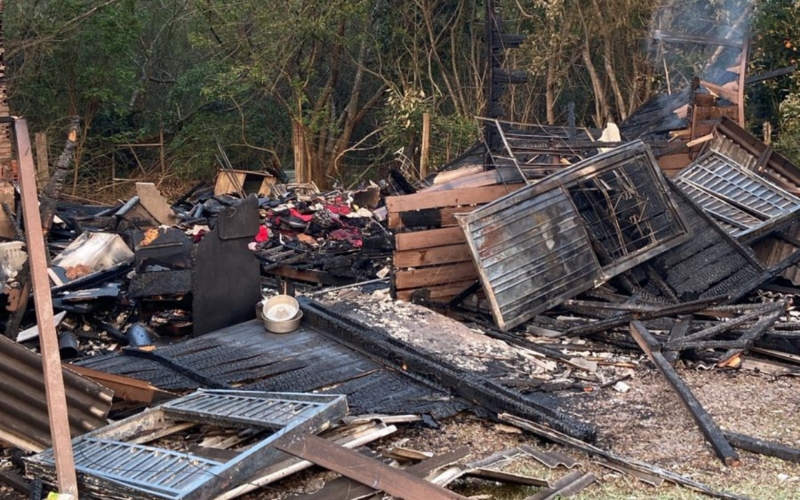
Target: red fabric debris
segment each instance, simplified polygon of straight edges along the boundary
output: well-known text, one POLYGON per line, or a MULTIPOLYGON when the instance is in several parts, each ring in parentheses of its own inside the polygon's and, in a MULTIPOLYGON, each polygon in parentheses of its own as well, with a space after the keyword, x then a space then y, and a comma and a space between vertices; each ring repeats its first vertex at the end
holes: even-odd
POLYGON ((351 210, 348 206, 344 205, 328 205, 327 204, 326 209, 335 214, 346 215, 350 213, 351 213, 351 210))
POLYGON ((302 221, 307 222, 311 221, 312 217, 312 215, 306 215, 302 214, 298 211, 297 210, 292 208, 290 211, 291 215, 296 217, 302 220, 302 221))
POLYGON ((193 243, 197 243, 201 241, 203 237, 203 236, 208 232, 204 230, 199 230, 196 234, 192 235, 192 241, 193 243))
POLYGON ((265 242, 269 240, 269 234, 267 228, 262 225, 263 226, 260 226, 258 234, 255 237, 255 241, 259 243, 265 242))
POLYGON ((346 241, 354 246, 359 247, 359 248, 363 246, 363 242, 360 236, 361 236, 359 232, 352 229, 338 229, 329 233, 328 238, 333 240, 346 241))

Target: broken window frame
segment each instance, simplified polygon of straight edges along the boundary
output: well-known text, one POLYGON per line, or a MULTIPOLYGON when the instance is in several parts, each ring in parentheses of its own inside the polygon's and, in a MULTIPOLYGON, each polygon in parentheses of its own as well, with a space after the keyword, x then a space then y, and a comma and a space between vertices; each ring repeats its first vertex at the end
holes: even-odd
MULTIPOLYGON (((665 251, 686 241, 690 236, 688 225, 675 205, 664 178, 649 147, 641 141, 636 141, 588 159, 495 201, 468 214, 456 215, 459 224, 465 232, 470 251, 497 324, 502 330, 507 330, 556 305, 582 292, 600 285, 615 276, 665 251), (572 235, 585 241, 578 242, 591 248, 598 271, 589 278, 556 294, 548 294, 547 299, 535 307, 516 313, 511 317, 507 317, 495 294, 494 279, 490 279, 482 263, 484 259, 473 234, 475 224, 486 219, 496 218, 506 210, 551 192, 561 191, 567 198, 576 213, 580 216, 580 210, 569 190, 576 187, 579 183, 594 179, 606 173, 624 168, 635 162, 644 165, 647 174, 658 183, 657 195, 673 221, 672 234, 603 265, 598 257, 593 238, 586 230, 587 220, 581 216, 583 223, 578 226, 584 237, 577 233, 572 235)), ((509 303, 520 301, 516 299, 509 303)))

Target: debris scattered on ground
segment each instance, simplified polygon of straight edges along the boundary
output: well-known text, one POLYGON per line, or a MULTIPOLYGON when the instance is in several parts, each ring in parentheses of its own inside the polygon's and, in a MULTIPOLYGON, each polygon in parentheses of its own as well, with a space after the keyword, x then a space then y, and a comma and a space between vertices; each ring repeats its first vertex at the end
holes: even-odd
MULTIPOLYGON (((134 197, 100 206, 58 199, 79 133, 75 121, 55 172, 36 199, 26 121, 7 117, 19 162, 0 166, 0 326, 0 389, 0 483, 38 500, 61 485, 64 465, 79 473, 81 496, 154 500, 229 500, 249 493, 272 499, 292 493, 305 500, 372 498, 443 499, 493 498, 482 490, 488 483, 516 489, 520 499, 541 500, 602 491, 616 479, 651 489, 671 484, 713 497, 735 500, 747 498, 726 481, 754 470, 792 489, 800 476, 797 391, 800 380, 800 224, 800 169, 742 128, 744 71, 697 77, 689 89, 653 99, 618 125, 610 123, 604 130, 515 123, 501 120, 496 108, 502 68, 492 70, 490 116, 477 119, 485 140, 434 173, 412 182, 397 169, 379 183, 363 182, 356 188, 320 190, 314 183, 294 183, 282 172, 235 169, 220 145, 220 169, 214 185, 199 184, 170 200, 153 183, 137 183, 134 197), (69 409, 54 416, 49 400, 60 395, 69 409)), ((660 42, 681 39, 679 34, 658 32, 660 42)), ((522 40, 491 30, 504 41, 522 40)))

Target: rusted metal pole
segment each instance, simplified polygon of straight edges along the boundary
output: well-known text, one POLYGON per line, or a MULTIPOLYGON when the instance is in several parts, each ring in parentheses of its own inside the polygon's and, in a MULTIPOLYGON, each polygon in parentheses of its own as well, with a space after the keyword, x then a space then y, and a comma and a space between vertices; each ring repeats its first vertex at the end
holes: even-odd
POLYGON ((56 330, 53 317, 53 308, 47 266, 47 256, 38 201, 35 171, 27 123, 24 119, 16 119, 14 123, 17 152, 19 163, 19 180, 29 260, 35 307, 40 338, 47 406, 57 474, 59 492, 73 495, 77 500, 78 491, 68 418, 68 411, 56 330))

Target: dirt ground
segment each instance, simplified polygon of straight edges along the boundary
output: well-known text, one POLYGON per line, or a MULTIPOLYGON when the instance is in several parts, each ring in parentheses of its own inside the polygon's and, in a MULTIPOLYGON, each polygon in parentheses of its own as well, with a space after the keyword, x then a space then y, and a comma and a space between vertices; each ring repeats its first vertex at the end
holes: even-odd
MULTIPOLYGON (((651 365, 644 363, 627 382, 632 389, 626 393, 619 393, 610 388, 591 394, 573 393, 567 406, 575 413, 595 423, 598 428, 599 446, 682 474, 721 490, 763 500, 800 500, 800 465, 741 451, 742 466, 734 469, 726 467, 716 458, 678 399, 651 365)), ((680 373, 715 420, 724 428, 800 448, 800 378, 775 378, 748 372, 698 371, 680 368, 680 373)), ((593 472, 601 480, 572 498, 579 500, 628 499, 690 500, 709 497, 667 483, 657 488, 601 467, 589 457, 573 450, 543 443, 533 436, 508 432, 497 428, 495 423, 468 415, 459 415, 442 423, 440 430, 402 426, 397 433, 373 445, 373 449, 383 449, 402 439, 408 439, 404 446, 424 451, 439 453, 467 445, 473 449, 472 459, 485 457, 495 452, 526 443, 541 449, 560 451, 580 461, 582 470, 593 472)), ((336 475, 313 468, 243 497, 249 500, 271 500, 314 491, 336 475)), ((488 481, 470 479, 454 482, 450 488, 466 496, 488 495, 499 500, 522 500, 536 492, 537 488, 503 486, 488 481)), ((507 470, 544 479, 556 478, 568 473, 564 468, 548 469, 531 459, 516 461, 507 470)), ((21 500, 26 497, 0 486, 0 499, 21 500)))
MULTIPOLYGON (((800 465, 741 451, 742 465, 737 468, 726 467, 717 459, 677 397, 652 366, 644 365, 628 383, 632 389, 624 394, 608 389, 596 394, 576 394, 569 405, 574 412, 593 421, 599 429, 599 445, 616 453, 645 461, 704 483, 718 490, 762 500, 800 500, 800 465)), ((745 372, 697 371, 681 368, 680 373, 715 420, 724 428, 800 448, 800 379, 771 377, 745 372)), ((460 415, 444 422, 439 430, 406 428, 374 445, 374 449, 385 448, 402 439, 409 439, 403 446, 439 454, 466 445, 473 449, 472 460, 525 443, 544 450, 564 453, 580 461, 582 470, 592 472, 601 480, 572 498, 579 500, 690 500, 710 497, 668 483, 654 487, 600 466, 589 456, 564 447, 545 444, 533 436, 506 432, 498 429, 495 423, 467 415, 460 415)), ((263 490, 248 496, 247 500, 266 500, 290 498, 292 494, 313 492, 334 474, 312 469, 274 485, 271 491, 263 490)), ((466 496, 490 495, 497 500, 522 500, 535 493, 539 488, 503 486, 488 481, 470 479, 458 481, 449 487, 466 496)), ((530 459, 517 461, 505 470, 545 479, 557 478, 569 472, 563 468, 549 469, 530 459)))

